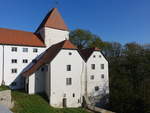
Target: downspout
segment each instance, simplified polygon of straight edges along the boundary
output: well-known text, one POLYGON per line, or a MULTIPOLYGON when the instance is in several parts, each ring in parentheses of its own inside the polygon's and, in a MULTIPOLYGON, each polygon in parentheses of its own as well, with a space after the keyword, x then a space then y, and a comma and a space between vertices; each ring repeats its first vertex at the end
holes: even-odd
POLYGON ((2 85, 5 85, 4 76, 4 45, 2 45, 3 47, 3 55, 2 68, 2 85))

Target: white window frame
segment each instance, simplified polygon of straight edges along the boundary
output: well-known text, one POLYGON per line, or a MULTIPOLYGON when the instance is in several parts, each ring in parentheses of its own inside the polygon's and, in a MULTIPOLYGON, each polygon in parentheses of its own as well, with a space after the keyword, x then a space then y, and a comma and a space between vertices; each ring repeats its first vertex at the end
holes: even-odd
POLYGON ((104 64, 101 64, 101 68, 102 70, 106 67, 105 66, 104 64))
POLYGON ((28 48, 23 48, 23 52, 28 52, 28 48))
POLYGON ((90 78, 92 80, 94 80, 95 76, 94 78, 94 75, 91 75, 90 78))
POLYGON ((66 78, 66 85, 72 85, 72 78, 66 78))
POLYGON ((17 63, 17 59, 13 59, 12 58, 11 63, 17 63))
POLYGON ((17 73, 17 68, 13 68, 12 70, 11 68, 11 73, 17 73))
POLYGON ((68 71, 71 71, 71 65, 70 64, 66 66, 66 70, 68 71))
POLYGON ((28 59, 23 59, 22 63, 23 62, 24 63, 28 63, 28 59))
POLYGON ((95 70, 95 64, 91 64, 91 69, 94 70, 95 70))
POLYGON ((33 52, 36 53, 38 52, 38 48, 33 48, 33 52))
POLYGON ((17 52, 17 47, 12 47, 11 50, 13 52, 17 52))

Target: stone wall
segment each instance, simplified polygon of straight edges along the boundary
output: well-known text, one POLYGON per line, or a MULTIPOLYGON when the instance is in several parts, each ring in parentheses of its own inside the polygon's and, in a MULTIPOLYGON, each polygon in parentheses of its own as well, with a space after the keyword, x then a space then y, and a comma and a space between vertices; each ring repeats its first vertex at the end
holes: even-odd
POLYGON ((11 90, 3 90, 5 91, 0 91, 0 104, 5 106, 9 108, 12 108, 14 104, 13 104, 11 96, 11 90))

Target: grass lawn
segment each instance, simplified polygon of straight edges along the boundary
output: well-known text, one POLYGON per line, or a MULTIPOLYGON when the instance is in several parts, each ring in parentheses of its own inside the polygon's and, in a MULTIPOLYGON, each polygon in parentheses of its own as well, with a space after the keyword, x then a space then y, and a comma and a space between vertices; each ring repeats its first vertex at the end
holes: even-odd
POLYGON ((15 107, 11 110, 15 113, 88 113, 88 112, 81 108, 65 108, 61 109, 55 108, 50 107, 49 105, 41 96, 37 95, 29 95, 23 92, 17 91, 12 91, 12 97, 14 101, 15 99, 15 107))
POLYGON ((8 87, 4 86, 0 86, 0 91, 6 90, 10 89, 8 87))

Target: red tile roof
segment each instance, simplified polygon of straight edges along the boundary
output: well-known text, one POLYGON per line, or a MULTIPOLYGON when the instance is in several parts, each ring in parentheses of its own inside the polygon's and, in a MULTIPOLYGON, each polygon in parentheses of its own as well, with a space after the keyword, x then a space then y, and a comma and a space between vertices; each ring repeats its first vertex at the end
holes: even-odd
POLYGON ((37 31, 43 27, 48 27, 56 29, 65 30, 66 30, 67 32, 68 28, 61 16, 57 8, 53 8, 46 16, 38 28, 37 31))
POLYGON ((44 42, 39 38, 41 37, 39 37, 33 33, 32 32, 28 32, 16 30, 12 30, 3 28, 0 28, 0 44, 16 45, 32 46, 41 47, 45 47, 45 46, 44 42))
POLYGON ((44 53, 36 62, 36 64, 35 62, 32 66, 22 73, 23 76, 29 76, 35 72, 43 65, 52 61, 54 57, 58 54, 61 49, 73 49, 77 50, 77 46, 76 48, 69 40, 64 40, 66 41, 63 41, 54 45, 47 49, 44 53))
POLYGON ((80 50, 79 51, 80 54, 84 60, 87 61, 94 51, 100 51, 100 49, 98 48, 89 48, 80 50))

